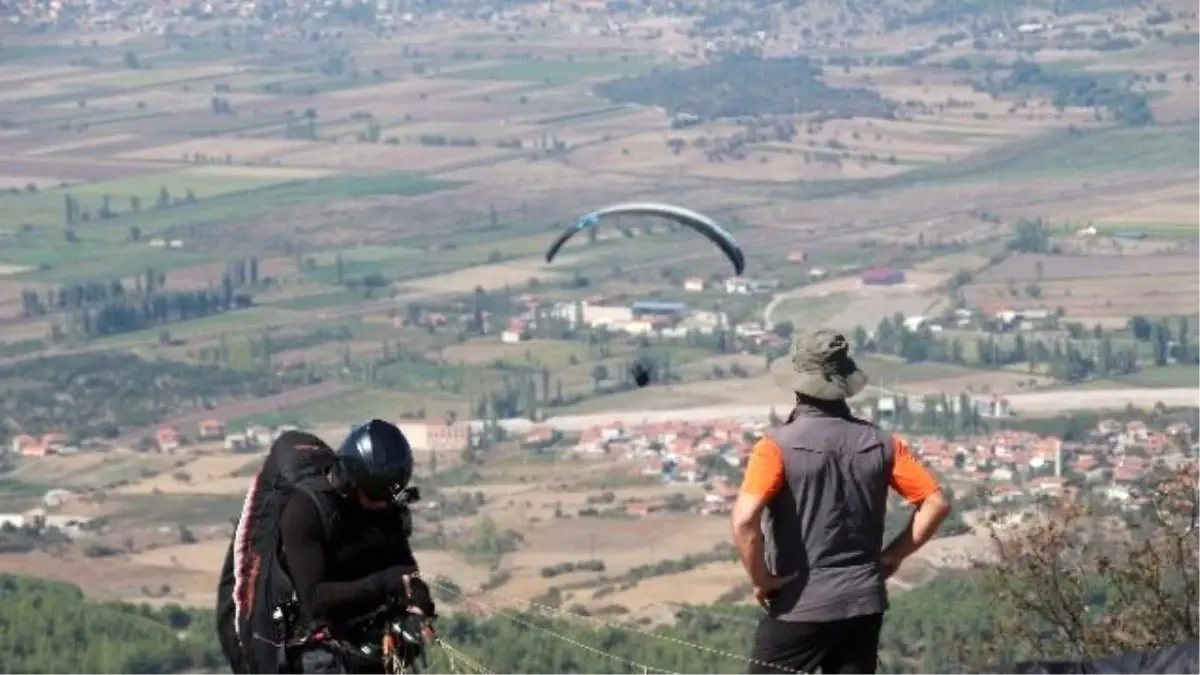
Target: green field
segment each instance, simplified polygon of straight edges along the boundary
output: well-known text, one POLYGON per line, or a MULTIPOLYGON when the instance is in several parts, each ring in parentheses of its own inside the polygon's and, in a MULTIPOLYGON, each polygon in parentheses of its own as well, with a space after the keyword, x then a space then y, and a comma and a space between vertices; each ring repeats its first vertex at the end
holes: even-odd
POLYGON ((216 337, 222 333, 239 333, 265 329, 270 326, 295 317, 293 313, 277 307, 264 305, 209 316, 128 333, 124 333, 103 338, 104 342, 114 347, 123 346, 132 346, 140 343, 155 342, 162 331, 166 330, 173 339, 183 339, 201 336, 216 337))
POLYGON ((553 86, 557 86, 589 78, 632 76, 644 75, 670 65, 630 56, 627 60, 615 59, 582 59, 555 61, 544 60, 514 61, 484 64, 478 67, 456 71, 444 76, 457 79, 519 81, 538 81, 553 86))
POLYGON ((423 407, 426 419, 440 419, 449 411, 456 411, 462 418, 465 412, 465 403, 462 399, 373 389, 364 389, 333 397, 311 401, 301 406, 274 412, 235 418, 227 423, 228 429, 240 429, 253 424, 275 425, 286 423, 308 426, 345 423, 349 424, 373 418, 393 420, 406 416, 412 416, 423 407))
POLYGON ((363 302, 368 299, 361 290, 339 289, 315 294, 291 298, 268 304, 270 306, 297 312, 320 310, 351 305, 363 302))
POLYGON ((239 192, 253 191, 284 182, 278 179, 215 176, 186 171, 155 173, 114 180, 77 184, 65 187, 45 186, 38 193, 29 193, 0 195, 0 208, 5 212, 5 224, 11 232, 28 224, 36 227, 63 226, 65 222, 65 198, 69 196, 77 200, 81 211, 89 214, 90 221, 78 223, 79 230, 89 230, 110 223, 123 222, 122 216, 150 215, 141 213, 135 214, 131 201, 135 198, 139 199, 141 212, 161 214, 189 208, 184 205, 163 209, 154 208, 161 191, 165 188, 171 199, 184 199, 190 190, 197 200, 203 200, 239 192), (106 220, 101 218, 104 196, 109 197, 109 208, 116 217, 106 220))
POLYGON ((40 497, 51 488, 51 486, 35 484, 16 478, 5 476, 0 476, 0 498, 23 498, 40 497))
POLYGON ((150 87, 175 83, 181 84, 201 79, 209 79, 215 77, 209 74, 199 73, 191 69, 143 68, 134 70, 129 70, 99 74, 83 81, 88 85, 111 86, 123 88, 129 88, 150 87))
POLYGON ((1145 233, 1147 238, 1180 241, 1195 241, 1200 238, 1200 227, 1195 223, 1169 223, 1157 222, 1153 223, 1137 222, 1092 222, 1091 225, 1095 227, 1099 235, 1109 236, 1122 232, 1140 231, 1145 233))
POLYGON ((74 280, 94 279, 103 280, 133 275, 149 267, 166 272, 175 269, 209 263, 217 259, 210 254, 155 248, 143 243, 108 244, 86 242, 54 244, 43 239, 23 245, 24 236, 6 240, 0 252, 0 261, 8 264, 31 265, 37 268, 11 277, 20 281, 62 283, 74 280))
POLYGON ((1200 132, 1195 125, 1181 126, 1107 129, 1072 137, 1062 135, 1038 141, 1029 152, 992 164, 990 168, 969 172, 962 179, 974 181, 1020 174, 1026 177, 1149 171, 1177 168, 1182 169, 1197 167, 1196 147, 1200 144, 1200 132))
MULTIPOLYGON (((504 239, 492 234, 476 234, 469 240, 486 242, 429 252, 413 248, 397 247, 369 247, 361 256, 358 249, 342 250, 342 267, 343 281, 362 278, 369 275, 379 274, 389 281, 413 280, 434 275, 447 273, 470 267, 536 256, 543 252, 549 239, 544 236, 520 236, 504 239)), ((305 271, 307 281, 334 286, 337 282, 336 253, 328 252, 319 257, 319 267, 305 271)))
POLYGON ((1147 368, 1128 376, 1117 378, 1117 381, 1123 384, 1144 387, 1195 387, 1200 386, 1200 368, 1193 365, 1171 365, 1157 368, 1147 368))
POLYGON ((183 171, 167 174, 157 174, 42 191, 36 194, 7 195, 0 197, 0 204, 12 229, 26 224, 61 227, 65 220, 64 198, 68 195, 79 198, 81 209, 91 211, 92 220, 97 219, 104 194, 110 195, 110 208, 118 213, 116 218, 79 225, 80 236, 90 241, 94 239, 121 240, 128 236, 128 228, 137 225, 145 236, 164 228, 248 218, 274 208, 379 195, 410 196, 456 187, 461 183, 431 179, 409 174, 346 175, 321 179, 282 182, 278 179, 217 176, 194 172, 183 171), (164 185, 172 198, 185 198, 189 188, 198 201, 154 209, 155 201, 164 185), (132 212, 130 198, 136 195, 142 199, 140 212, 132 212))
POLYGON ((228 522, 233 522, 240 514, 242 506, 240 499, 232 499, 228 496, 200 495, 123 495, 110 497, 111 510, 106 516, 129 526, 162 525, 176 525, 189 526, 228 522))
POLYGON ((969 368, 947 364, 927 362, 909 364, 899 360, 872 356, 854 357, 860 367, 869 377, 872 384, 889 387, 907 383, 923 382, 970 375, 979 371, 969 368))
POLYGON ((21 280, 58 282, 71 279, 120 277, 154 266, 161 270, 213 262, 216 256, 153 248, 144 242, 160 230, 251 218, 275 208, 311 203, 326 203, 372 195, 414 195, 456 187, 459 183, 429 179, 408 174, 345 176, 318 180, 285 182, 223 177, 180 172, 43 191, 37 194, 1 195, 0 206, 9 228, 0 262, 41 268, 18 276, 21 280), (110 219, 81 222, 76 225, 77 242, 64 242, 65 195, 79 198, 83 209, 99 209, 104 194, 110 194, 110 206, 118 215, 110 219), (157 209, 152 206, 163 184, 175 196, 183 197, 190 186, 199 201, 157 209), (129 198, 135 194, 143 198, 141 212, 131 212, 129 198), (135 226, 141 230, 142 242, 128 242, 130 229, 135 226))

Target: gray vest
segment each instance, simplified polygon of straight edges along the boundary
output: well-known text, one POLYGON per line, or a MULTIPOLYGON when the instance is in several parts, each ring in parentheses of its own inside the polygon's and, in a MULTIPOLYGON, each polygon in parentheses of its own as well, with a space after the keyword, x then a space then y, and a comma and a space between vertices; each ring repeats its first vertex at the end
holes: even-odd
POLYGON ((781 449, 785 471, 785 486, 768 504, 763 517, 767 566, 776 576, 799 575, 797 579, 780 590, 770 603, 769 615, 781 620, 799 622, 825 622, 884 612, 888 605, 886 587, 878 557, 883 546, 885 511, 894 457, 891 435, 865 421, 832 416, 813 407, 800 405, 791 422, 767 432, 781 449))

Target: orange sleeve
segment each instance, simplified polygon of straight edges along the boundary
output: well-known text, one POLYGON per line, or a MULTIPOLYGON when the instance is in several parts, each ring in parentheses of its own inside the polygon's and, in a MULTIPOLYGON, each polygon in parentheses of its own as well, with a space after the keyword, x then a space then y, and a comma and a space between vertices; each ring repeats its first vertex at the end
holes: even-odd
POLYGON ((784 485, 784 466, 782 452, 777 444, 770 438, 764 435, 755 443, 747 465, 741 489, 742 493, 768 500, 775 496, 784 485))
POLYGON ((910 504, 918 504, 935 492, 940 491, 940 486, 934 477, 918 460, 913 454, 907 442, 897 436, 893 436, 894 452, 894 460, 890 484, 893 489, 910 504))

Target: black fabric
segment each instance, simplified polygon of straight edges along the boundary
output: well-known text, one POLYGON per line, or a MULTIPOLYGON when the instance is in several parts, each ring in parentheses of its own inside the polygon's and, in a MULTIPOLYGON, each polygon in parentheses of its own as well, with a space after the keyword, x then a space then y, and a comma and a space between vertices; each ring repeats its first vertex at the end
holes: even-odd
POLYGON ((814 672, 819 668, 822 673, 875 673, 877 668, 879 640, 883 614, 871 614, 838 621, 822 622, 785 622, 766 616, 761 619, 755 634, 748 672, 752 674, 814 672))
POLYGON ((235 582, 234 571, 234 541, 231 539, 224 561, 220 577, 217 595, 216 618, 218 639, 223 653, 234 675, 247 675, 251 672, 245 662, 239 642, 235 622, 235 607, 233 596, 235 582))
POLYGON ((402 595, 406 592, 403 577, 417 572, 416 563, 394 510, 372 512, 336 504, 340 531, 355 533, 352 537, 336 533, 330 537, 324 534, 321 514, 310 499, 294 499, 286 506, 280 525, 284 563, 293 582, 305 619, 319 625, 331 625, 371 610, 387 595, 402 595))
POLYGON ((1102 673, 1123 674, 1144 673, 1158 675, 1171 675, 1193 673, 1200 673, 1200 643, 1190 642, 1162 649, 1142 651, 1128 651, 1106 658, 1088 661, 1031 661, 1015 663, 1012 667, 995 671, 1022 674, 1098 674, 1102 673))

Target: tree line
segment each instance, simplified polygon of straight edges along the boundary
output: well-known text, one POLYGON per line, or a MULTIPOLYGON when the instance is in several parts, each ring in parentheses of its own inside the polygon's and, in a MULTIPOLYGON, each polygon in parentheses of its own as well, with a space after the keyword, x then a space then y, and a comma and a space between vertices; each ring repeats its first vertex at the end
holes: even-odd
MULTIPOLYGON (((75 225, 97 219, 106 220, 118 217, 121 212, 113 197, 107 194, 102 195, 98 206, 90 206, 74 195, 68 193, 63 196, 63 212, 68 240, 73 240, 75 225)), ((183 197, 174 196, 164 184, 160 189, 151 208, 159 210, 178 205, 195 203, 198 199, 190 188, 185 188, 185 193, 183 197)), ((144 208, 141 196, 133 195, 128 198, 128 207, 125 213, 138 213, 144 208)), ((130 238, 136 240, 138 236, 130 238)))
POLYGON ((596 86, 596 93, 616 103, 632 103, 663 107, 673 115, 690 115, 704 120, 735 117, 754 117, 818 112, 834 116, 892 117, 895 105, 870 89, 844 87, 834 88, 823 84, 821 67, 804 57, 764 59, 753 55, 730 55, 719 61, 682 70, 657 71, 648 75, 616 79, 596 86))
POLYGON ((1070 106, 1095 109, 1099 116, 1103 110, 1112 119, 1127 126, 1144 126, 1154 124, 1156 120, 1147 95, 1130 89, 1128 85, 1114 82, 1111 78, 1101 79, 1097 76, 1081 72, 1068 72, 1044 68, 1037 63, 1022 60, 1015 63, 1003 78, 996 79, 990 71, 983 79, 971 82, 976 91, 981 91, 996 95, 1033 90, 1049 91, 1052 105, 1059 109, 1070 106))
POLYGON ((213 612, 171 605, 158 609, 121 603, 100 603, 87 600, 79 588, 68 584, 30 577, 21 577, 5 574, 0 577, 0 671, 8 673, 162 673, 195 672, 222 667, 223 661, 216 637, 213 612))
POLYGON ((907 326, 902 313, 881 320, 873 333, 860 326, 852 332, 855 351, 897 356, 910 363, 927 361, 998 368, 1021 364, 1026 365, 1029 373, 1043 374, 1068 382, 1078 382, 1094 378, 1128 375, 1140 371, 1143 366, 1161 367, 1173 362, 1193 364, 1200 363, 1200 346, 1195 342, 1191 323, 1186 316, 1173 322, 1166 318, 1154 320, 1139 316, 1131 318, 1127 327, 1133 339, 1123 340, 1098 325, 1090 330, 1076 322, 1065 324, 1065 335, 1043 339, 1035 334, 1028 336, 1016 331, 1010 338, 990 332, 975 338, 944 337, 925 323, 915 328, 907 326), (1143 354, 1142 344, 1148 344, 1151 352, 1148 363, 1143 354))
POLYGON ((5 441, 21 433, 39 435, 51 432, 65 432, 74 439, 118 437, 124 428, 152 425, 177 412, 209 407, 224 399, 258 397, 280 393, 291 382, 289 373, 282 376, 267 373, 238 371, 208 366, 199 366, 168 360, 147 361, 127 352, 95 352, 68 356, 35 358, 0 367, 0 382, 20 382, 0 402, 0 415, 4 420, 0 436, 5 441))
POLYGON ((248 307, 253 304, 253 296, 249 290, 259 283, 259 269, 257 257, 227 263, 218 288, 173 291, 166 289, 167 275, 162 271, 150 267, 134 278, 134 287, 130 289, 123 280, 95 281, 76 281, 40 292, 26 288, 21 295, 21 310, 24 317, 42 316, 54 311, 64 311, 67 316, 66 329, 56 324, 57 332, 51 337, 57 341, 70 333, 89 338, 135 331, 248 307))

